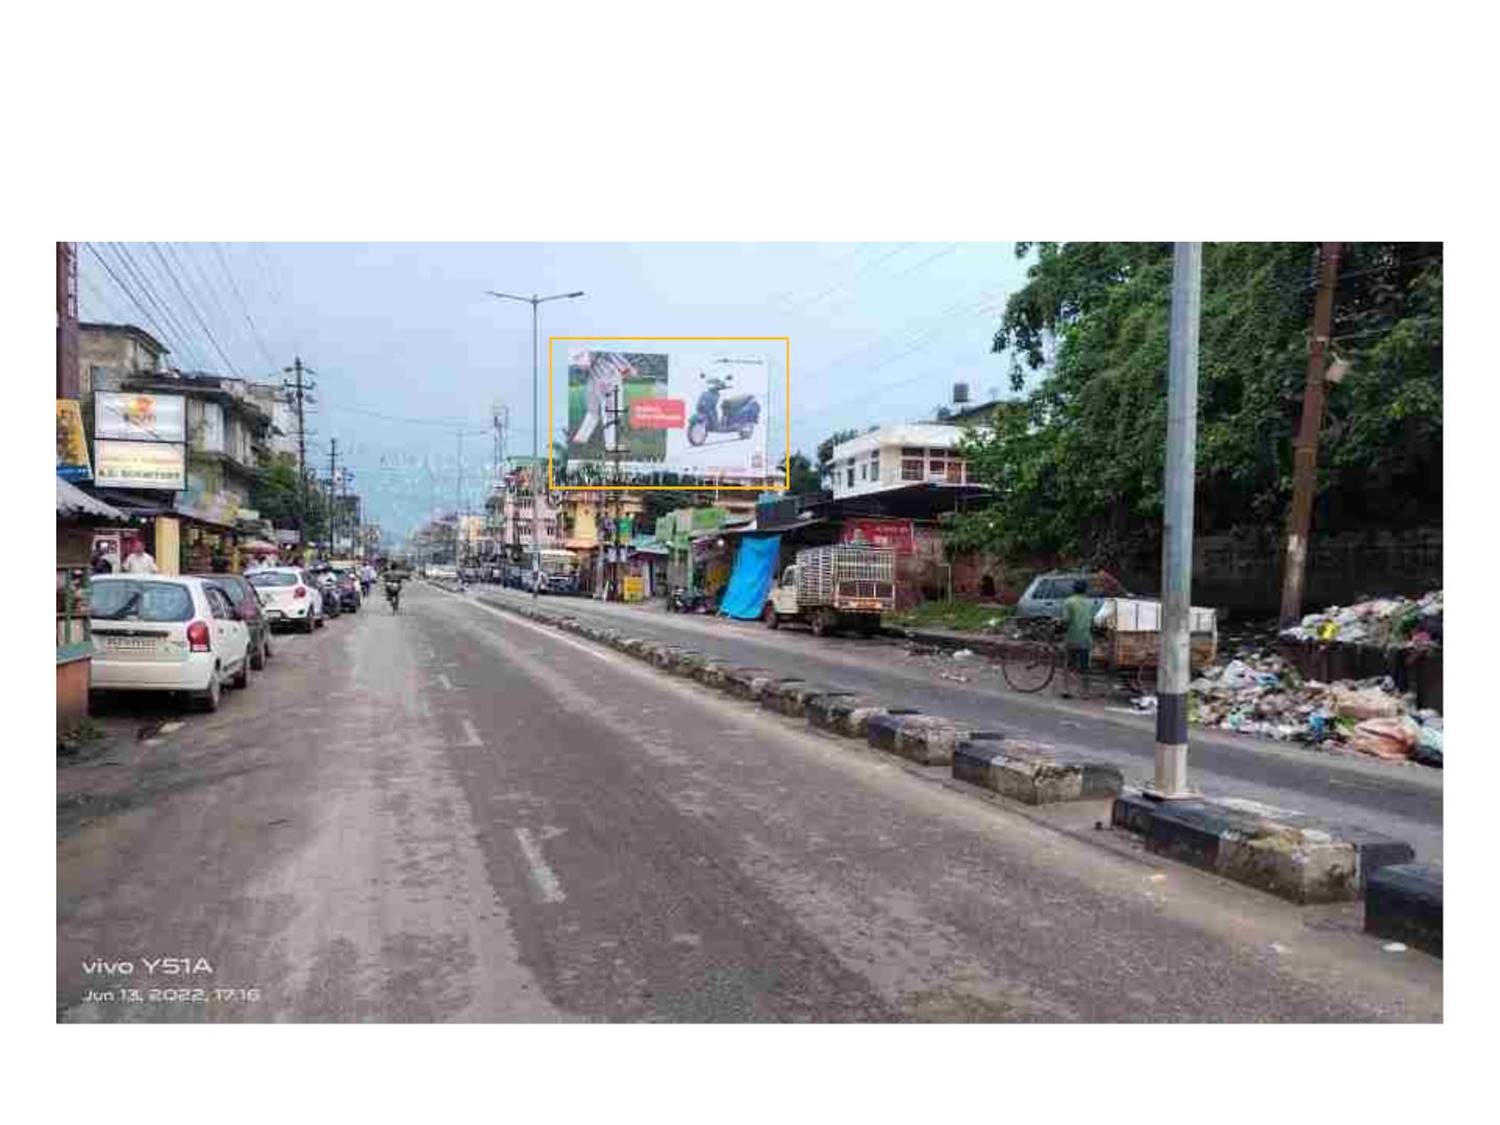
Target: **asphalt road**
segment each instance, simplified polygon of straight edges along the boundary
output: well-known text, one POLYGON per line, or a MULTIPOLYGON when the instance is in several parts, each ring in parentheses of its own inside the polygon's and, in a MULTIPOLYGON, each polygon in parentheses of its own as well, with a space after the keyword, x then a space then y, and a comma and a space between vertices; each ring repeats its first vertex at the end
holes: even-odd
POLYGON ((215 715, 186 716, 182 727, 87 768, 112 795, 58 817, 58 1014, 61 1021, 1428 1021, 1441 1019, 1442 963, 1415 951, 1393 953, 1359 932, 1358 906, 1306 910, 1145 855, 1112 832, 1075 832, 967 794, 924 771, 466 599, 416 585, 395 617, 377 604, 310 637, 284 637, 273 665, 215 715), (200 971, 166 978, 160 958, 180 958, 200 971))
MULTIPOLYGON (((773 632, 760 623, 671 614, 647 608, 575 598, 542 598, 545 608, 608 621, 670 643, 871 694, 903 706, 1084 751, 1119 766, 1130 783, 1149 782, 1154 771, 1154 718, 1111 711, 1107 701, 1065 701, 1054 695, 1024 695, 1007 688, 995 665, 980 658, 958 663, 949 656, 912 657, 905 641, 814 636, 806 628, 788 627, 773 632), (968 684, 943 679, 938 670, 969 676, 968 684)), ((1247 799, 1343 824, 1363 826, 1409 842, 1422 861, 1442 860, 1442 772, 1421 766, 1319 752, 1304 745, 1193 728, 1191 732, 1190 773, 1192 785, 1206 794, 1247 799)), ((528 602, 526 593, 476 586, 470 597, 528 602)))

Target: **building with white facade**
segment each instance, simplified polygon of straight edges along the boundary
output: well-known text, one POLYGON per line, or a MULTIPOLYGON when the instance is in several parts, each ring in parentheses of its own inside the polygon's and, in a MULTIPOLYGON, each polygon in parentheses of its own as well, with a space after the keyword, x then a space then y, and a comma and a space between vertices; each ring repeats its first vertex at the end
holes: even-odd
POLYGON ((836 500, 921 485, 962 487, 970 484, 967 466, 956 450, 964 431, 960 426, 932 423, 910 423, 885 425, 836 445, 824 484, 836 500))

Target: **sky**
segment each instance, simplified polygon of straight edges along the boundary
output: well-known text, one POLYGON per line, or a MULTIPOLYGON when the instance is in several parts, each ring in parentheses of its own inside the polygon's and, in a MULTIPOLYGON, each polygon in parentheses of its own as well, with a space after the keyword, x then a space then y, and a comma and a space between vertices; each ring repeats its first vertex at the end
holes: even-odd
MULTIPOLYGON (((542 305, 542 426, 546 425, 545 372, 547 335, 672 336, 788 336, 791 340, 792 449, 813 456, 816 444, 834 430, 930 418, 960 380, 969 383, 973 402, 1009 392, 1009 358, 989 351, 1008 296, 1023 284, 1026 263, 1016 259, 1011 243, 339 243, 89 243, 79 249, 79 318, 138 324, 165 340, 180 368, 278 381, 295 355, 316 372, 315 405, 309 418, 309 456, 326 476, 330 438, 335 438, 371 520, 403 537, 435 509, 481 508, 496 454, 492 410, 508 406, 508 453, 531 453, 531 313, 528 305, 487 297, 486 290, 542 295, 583 290, 586 296, 542 305)), ((770 454, 779 460, 784 423, 778 418, 770 454)))

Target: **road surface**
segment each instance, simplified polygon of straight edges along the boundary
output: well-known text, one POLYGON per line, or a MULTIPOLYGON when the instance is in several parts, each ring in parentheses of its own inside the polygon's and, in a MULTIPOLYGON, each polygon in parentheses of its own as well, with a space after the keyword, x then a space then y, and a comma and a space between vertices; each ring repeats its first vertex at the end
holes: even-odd
MULTIPOLYGON (((815 636, 804 628, 769 630, 760 623, 671 614, 636 606, 577 598, 541 598, 542 607, 607 622, 663 641, 719 655, 738 663, 768 667, 877 696, 893 704, 1086 751, 1121 768, 1130 784, 1149 782, 1154 771, 1154 718, 1118 713, 1102 702, 1076 703, 1050 695, 1024 695, 1007 688, 994 665, 979 658, 963 664, 949 657, 912 657, 905 641, 815 636), (935 673, 937 668, 969 676, 969 684, 945 680, 935 673)), ((1303 745, 1194 728, 1191 732, 1190 769, 1192 786, 1209 795, 1244 798, 1340 824, 1360 825, 1409 842, 1423 861, 1442 861, 1442 772, 1427 767, 1318 752, 1303 745)), ((498 602, 528 603, 527 594, 493 587, 473 587, 470 596, 498 602)))
POLYGON ((1419 952, 1392 953, 1359 931, 1358 906, 1306 910, 1142 854, 1112 832, 1069 832, 948 786, 921 770, 467 599, 415 585, 397 616, 374 604, 310 637, 282 637, 275 662, 215 715, 185 715, 182 728, 58 774, 62 792, 90 783, 96 798, 58 813, 58 1016, 60 1021, 1428 1021, 1441 1019, 1442 963, 1419 952), (197 971, 165 977, 166 957, 197 971))

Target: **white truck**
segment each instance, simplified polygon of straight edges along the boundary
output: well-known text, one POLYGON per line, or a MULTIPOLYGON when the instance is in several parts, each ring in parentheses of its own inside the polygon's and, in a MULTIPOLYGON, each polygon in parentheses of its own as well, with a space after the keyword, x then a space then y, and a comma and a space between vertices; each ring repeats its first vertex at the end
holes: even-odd
POLYGON ((839 628, 849 628, 867 636, 878 632, 881 614, 895 608, 895 553, 890 549, 856 545, 835 545, 799 550, 794 563, 786 567, 764 606, 762 618, 768 628, 777 629, 783 621, 808 621, 814 634, 820 636, 839 628))

